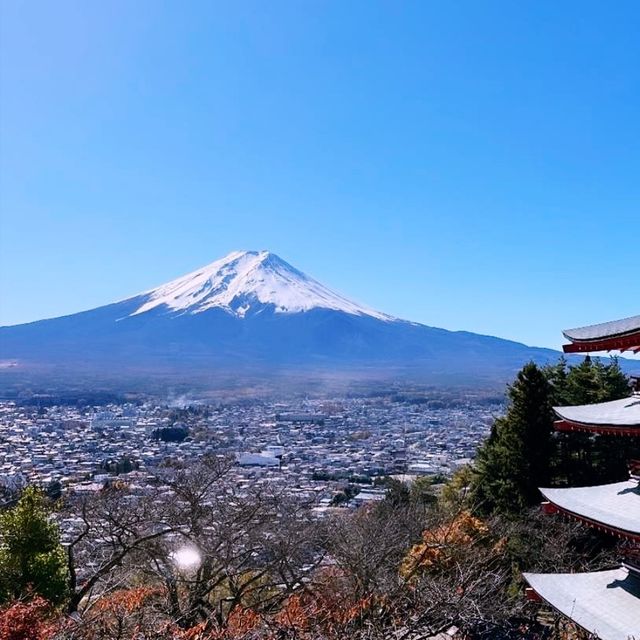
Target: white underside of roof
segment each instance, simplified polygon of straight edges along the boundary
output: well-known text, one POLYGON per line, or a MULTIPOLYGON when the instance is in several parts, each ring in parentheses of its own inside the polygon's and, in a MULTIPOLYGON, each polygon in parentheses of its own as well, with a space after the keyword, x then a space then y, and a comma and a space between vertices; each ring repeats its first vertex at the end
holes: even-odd
POLYGON ((586 487, 551 489, 543 488, 539 490, 547 500, 561 508, 574 514, 619 530, 640 535, 640 490, 637 481, 627 481, 618 483, 586 487))
POLYGON ((640 579, 624 568, 614 570, 588 573, 564 574, 541 574, 525 573, 524 577, 538 595, 546 601, 554 608, 602 640, 628 640, 632 638, 640 639, 640 579))
POLYGON ((553 407, 556 414, 563 419, 573 422, 590 425, 631 426, 640 426, 640 395, 636 394, 628 398, 602 403, 564 407, 553 407))
POLYGON ((636 331, 640 331, 640 315, 614 321, 567 330, 563 331, 564 336, 568 339, 574 341, 586 341, 604 339, 628 334, 636 331))

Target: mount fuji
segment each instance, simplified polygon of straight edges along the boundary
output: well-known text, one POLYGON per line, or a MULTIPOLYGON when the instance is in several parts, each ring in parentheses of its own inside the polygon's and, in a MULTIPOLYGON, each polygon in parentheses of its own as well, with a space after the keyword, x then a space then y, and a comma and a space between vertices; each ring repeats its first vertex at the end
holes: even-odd
POLYGON ((0 361, 18 370, 44 370, 96 375, 157 374, 178 376, 182 379, 201 375, 236 376, 246 371, 302 373, 315 371, 338 372, 349 375, 408 376, 431 381, 462 379, 506 380, 526 361, 548 362, 559 357, 555 351, 463 331, 449 331, 395 318, 354 302, 333 291, 268 251, 236 251, 202 268, 163 285, 118 302, 68 316, 0 328, 0 361))
POLYGON ((146 297, 146 302, 131 315, 146 313, 160 307, 174 313, 180 312, 194 314, 217 308, 239 318, 270 310, 276 313, 293 313, 306 312, 315 309, 328 309, 355 315, 369 316, 382 320, 393 320, 394 318, 356 304, 334 292, 295 268, 274 254, 267 251, 245 251, 233 253, 200 269, 152 290, 145 292, 135 298, 146 297))

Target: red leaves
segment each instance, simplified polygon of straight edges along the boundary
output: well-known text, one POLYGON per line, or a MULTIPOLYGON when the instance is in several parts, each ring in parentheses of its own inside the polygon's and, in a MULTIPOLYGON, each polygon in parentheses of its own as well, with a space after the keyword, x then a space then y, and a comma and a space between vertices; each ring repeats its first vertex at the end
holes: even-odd
POLYGON ((139 610, 149 598, 159 594, 160 590, 149 587, 138 587, 140 588, 122 589, 102 597, 95 605, 95 610, 105 615, 111 614, 115 616, 127 615, 139 610))
POLYGON ((50 602, 38 596, 28 601, 15 601, 0 610, 0 640, 48 640, 54 637, 51 621, 53 611, 50 602))
POLYGON ((210 626, 206 622, 187 630, 175 631, 174 640, 241 640, 246 637, 259 627, 263 621, 260 615, 248 608, 237 607, 231 614, 228 620, 226 628, 218 630, 209 628, 210 626))
MULTIPOLYGON (((282 610, 273 618, 278 628, 302 634, 306 632, 321 630, 329 637, 338 637, 349 625, 354 624, 368 615, 374 603, 372 596, 355 600, 350 598, 348 594, 341 593, 339 589, 329 589, 309 591, 289 597, 282 610)), ((334 583, 333 587, 339 586, 334 583)), ((328 586, 325 582, 324 587, 328 586)))

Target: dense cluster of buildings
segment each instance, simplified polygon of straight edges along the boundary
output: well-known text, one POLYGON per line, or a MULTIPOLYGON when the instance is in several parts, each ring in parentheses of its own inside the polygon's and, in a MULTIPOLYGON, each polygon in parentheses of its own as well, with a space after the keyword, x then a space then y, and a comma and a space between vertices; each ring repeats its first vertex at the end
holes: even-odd
POLYGON ((180 409, 158 404, 113 404, 97 407, 23 406, 13 403, 0 403, 0 485, 11 489, 32 481, 44 486, 59 482, 63 490, 70 487, 77 491, 96 491, 117 475, 144 483, 145 476, 166 462, 185 463, 206 454, 230 456, 235 459, 238 481, 267 482, 316 497, 327 505, 348 482, 367 491, 347 504, 355 505, 366 499, 379 499, 379 493, 371 486, 378 477, 399 474, 407 476, 449 474, 472 457, 502 406, 472 400, 444 403, 386 398, 339 398, 285 403, 256 401, 216 405, 200 405, 180 409))
MULTIPOLYGON (((178 408, 159 403, 115 403, 98 406, 83 406, 0 403, 0 489, 12 491, 28 483, 77 492, 96 492, 117 478, 142 489, 154 482, 154 471, 165 464, 185 464, 204 455, 224 456, 234 461, 233 472, 238 486, 264 484, 315 501, 318 513, 335 507, 350 508, 385 497, 377 481, 386 477, 447 476, 471 459, 503 406, 474 398, 442 403, 424 398, 382 396, 368 397, 342 397, 284 402, 255 400, 218 404, 199 403, 178 408)), ((640 463, 631 459, 629 480, 601 486, 540 489, 545 513, 563 515, 622 539, 624 555, 619 566, 599 572, 555 574, 525 573, 531 599, 545 603, 602 640, 627 640, 640 634, 640 463)), ((555 408, 558 431, 622 437, 640 437, 640 388, 630 397, 605 403, 555 408)), ((586 353, 613 350, 640 352, 640 316, 565 332, 567 353, 586 353)))

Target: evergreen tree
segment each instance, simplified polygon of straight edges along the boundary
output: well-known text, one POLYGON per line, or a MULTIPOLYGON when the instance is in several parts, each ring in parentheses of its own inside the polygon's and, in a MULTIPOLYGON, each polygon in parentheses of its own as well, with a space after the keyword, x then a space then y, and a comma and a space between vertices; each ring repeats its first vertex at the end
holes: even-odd
POLYGON ((542 369, 551 386, 551 400, 552 406, 561 406, 567 404, 565 396, 566 391, 568 371, 567 370, 567 361, 565 357, 561 356, 556 364, 552 365, 547 365, 542 369))
POLYGON ((35 487, 29 487, 24 490, 16 505, 0 514, 0 602, 5 602, 12 599, 40 595, 56 605, 63 601, 67 591, 67 570, 66 557, 60 542, 58 526, 50 520, 50 510, 43 492, 35 487))
POLYGON ((586 356, 582 362, 578 365, 570 367, 566 380, 564 392, 564 404, 569 405, 585 405, 600 402, 603 396, 602 386, 597 366, 594 363, 590 356, 586 356))
POLYGON ((551 400, 553 389, 543 370, 533 363, 528 363, 518 374, 516 380, 508 392, 510 403, 506 416, 495 421, 489 437, 478 453, 471 493, 472 498, 481 510, 489 512, 513 513, 538 502, 540 498, 538 487, 548 485, 550 478, 550 469, 552 425, 551 400))
POLYGON ((389 477, 386 482, 387 488, 384 502, 395 507, 404 506, 408 505, 410 502, 411 496, 409 488, 406 484, 395 478, 389 477))
MULTIPOLYGON (((628 477, 626 464, 628 459, 637 456, 640 450, 634 439, 623 438, 607 435, 594 435, 585 433, 574 432, 557 434, 555 439, 554 468, 555 483, 576 486, 621 481, 628 477)), ((546 368, 545 371, 554 387, 553 405, 558 406, 567 406, 597 403, 620 399, 630 395, 629 380, 620 368, 617 358, 613 358, 606 364, 599 359, 592 360, 588 355, 580 364, 566 368, 566 363, 562 362, 555 366, 546 368), (560 367, 565 370, 564 375, 560 372, 560 367)))
POLYGON ((629 380, 620 368, 617 357, 612 358, 610 363, 604 364, 599 358, 594 360, 587 356, 580 364, 570 367, 563 380, 552 367, 545 369, 552 378, 556 375, 558 393, 554 401, 560 406, 579 405, 605 402, 630 396, 630 389, 629 380))
POLYGON ((433 482, 433 478, 423 476, 415 479, 413 483, 410 486, 410 500, 415 504, 431 504, 436 503, 437 499, 432 486, 433 482))
POLYGON ((599 362, 601 366, 601 371, 600 375, 603 387, 603 401, 621 399, 630 395, 631 389, 630 380, 620 368, 617 356, 611 358, 611 362, 607 365, 604 365, 599 362))

